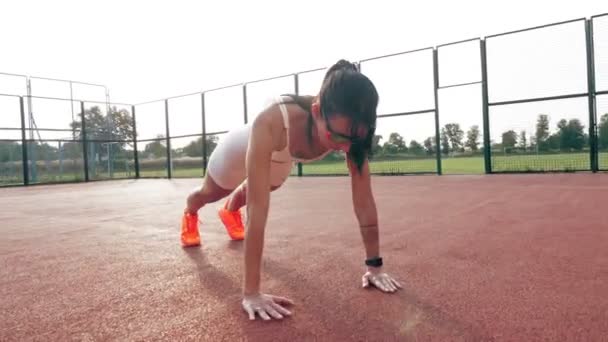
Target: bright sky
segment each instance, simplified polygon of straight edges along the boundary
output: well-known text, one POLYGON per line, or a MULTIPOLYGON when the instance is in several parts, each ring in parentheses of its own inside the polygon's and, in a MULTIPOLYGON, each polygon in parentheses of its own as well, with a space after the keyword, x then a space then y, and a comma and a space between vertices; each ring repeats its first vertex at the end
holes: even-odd
MULTIPOLYGON (((330 65, 340 58, 355 60, 436 45, 608 12, 605 0, 583 1, 422 1, 418 2, 384 1, 373 4, 369 1, 180 1, 56 1, 5 2, 0 14, 1 47, 0 72, 82 81, 109 86, 111 101, 135 103, 330 65)), ((488 41, 490 101, 586 92, 584 25, 580 22, 539 32, 495 38, 488 41)), ((380 92, 382 113, 428 109, 433 107, 431 51, 426 51, 362 64, 363 70, 376 84, 380 92)), ((533 131, 536 115, 542 111, 550 113, 552 129, 561 117, 578 117, 588 125, 586 98, 542 103, 491 108, 491 138, 498 140, 505 129, 533 131)), ((456 121, 466 130, 475 123, 482 129, 480 87, 474 86, 445 89, 440 92, 441 124, 456 121)), ((441 85, 479 80, 479 43, 474 42, 440 49, 441 85)), ((225 130, 242 121, 242 89, 238 87, 207 96, 208 130, 213 131, 225 130)), ((434 135, 432 114, 380 120, 378 131, 388 137, 388 132, 399 131, 407 141, 434 135)), ((170 102, 171 113, 177 113, 170 126, 172 135, 196 133, 201 124, 199 95, 170 102)), ((36 116, 38 127, 64 128, 71 118, 71 105, 37 99, 33 108, 46 114, 36 116)), ((137 108, 140 137, 146 139, 164 133, 164 108, 162 102, 137 108)), ((249 118, 272 96, 292 91, 292 78, 250 86, 249 118)), ((608 89, 608 17, 602 17, 596 28, 596 60, 598 72, 598 88, 608 89)), ((32 80, 34 95, 69 97, 69 88, 65 83, 32 80)), ((300 92, 316 93, 323 71, 301 77, 300 92)), ((74 97, 105 101, 103 88, 77 87, 74 97)), ((0 93, 10 93, 23 88, 22 79, 0 76, 0 93)), ((18 102, 0 96, 0 109, 18 114, 18 102)), ((11 128, 19 116, 1 114, 0 126, 11 128)), ((608 112, 608 101, 601 97, 598 111, 608 112)), ((62 134, 46 132, 42 137, 59 138, 62 134)), ((12 137, 19 132, 0 132, 5 137, 12 137)))

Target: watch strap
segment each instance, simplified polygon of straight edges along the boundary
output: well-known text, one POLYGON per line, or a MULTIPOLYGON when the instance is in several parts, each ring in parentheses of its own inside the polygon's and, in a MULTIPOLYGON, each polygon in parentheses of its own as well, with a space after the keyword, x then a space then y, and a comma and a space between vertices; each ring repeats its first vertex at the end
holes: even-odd
POLYGON ((365 264, 366 266, 377 267, 381 267, 383 264, 383 259, 380 257, 373 257, 365 260, 365 264))

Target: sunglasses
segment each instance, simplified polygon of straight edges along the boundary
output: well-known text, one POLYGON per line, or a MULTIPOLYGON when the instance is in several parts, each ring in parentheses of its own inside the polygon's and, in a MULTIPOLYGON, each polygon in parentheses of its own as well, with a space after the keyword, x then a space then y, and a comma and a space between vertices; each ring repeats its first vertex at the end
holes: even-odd
POLYGON ((338 144, 345 144, 349 143, 354 145, 355 144, 361 143, 365 140, 359 137, 354 137, 342 134, 333 130, 330 125, 328 121, 326 119, 326 127, 327 131, 326 134, 328 139, 338 144))

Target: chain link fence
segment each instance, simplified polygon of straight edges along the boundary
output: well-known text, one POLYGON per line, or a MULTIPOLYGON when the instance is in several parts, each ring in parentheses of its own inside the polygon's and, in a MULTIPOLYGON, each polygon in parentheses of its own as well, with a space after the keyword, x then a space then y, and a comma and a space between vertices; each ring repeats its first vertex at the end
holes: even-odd
MULTIPOLYGON (((474 174, 516 172, 608 171, 608 14, 525 29, 357 61, 362 72, 372 79, 381 95, 376 135, 370 160, 371 173, 381 175, 424 174, 474 174)), ((0 74, 0 186, 133 178, 203 177, 211 153, 228 131, 253 120, 272 98, 280 94, 318 94, 326 68, 321 68, 137 104, 111 103, 107 88, 101 85, 12 74, 0 74)), ((312 163, 294 165, 292 176, 348 175, 344 154, 331 153, 323 159, 312 163)))

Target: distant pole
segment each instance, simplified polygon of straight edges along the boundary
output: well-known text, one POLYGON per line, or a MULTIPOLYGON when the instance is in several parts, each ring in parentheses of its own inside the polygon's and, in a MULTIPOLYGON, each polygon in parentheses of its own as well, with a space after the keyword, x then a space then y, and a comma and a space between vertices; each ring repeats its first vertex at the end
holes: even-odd
POLYGON ((136 112, 135 105, 132 105, 131 108, 132 115, 133 133, 134 158, 135 176, 136 179, 139 179, 140 177, 139 158, 138 149, 137 139, 138 141, 137 134, 137 127, 136 112))
POLYGON ((489 106, 488 87, 487 66, 486 43, 485 39, 481 39, 481 50, 480 48, 481 55, 482 79, 482 106, 483 116, 484 138, 484 152, 485 170, 486 174, 492 173, 491 156, 491 146, 489 118, 489 106))
POLYGON ((89 180, 88 154, 86 128, 85 109, 84 102, 80 101, 81 111, 81 125, 82 133, 81 135, 83 147, 83 152, 85 180, 87 183, 89 180))
POLYGON ((597 123, 596 93, 595 76, 593 32, 593 24, 591 20, 586 20, 586 44, 587 66, 588 94, 589 128, 588 135, 589 133, 590 153, 590 163, 592 172, 596 173, 599 169, 599 163, 598 156, 599 158, 597 123))
POLYGON ((206 125, 205 102, 205 95, 204 91, 201 95, 201 104, 202 126, 202 143, 203 165, 203 174, 206 175, 207 169, 207 162, 208 164, 207 155, 207 144, 206 125))
POLYGON ((439 78, 438 50, 435 47, 433 50, 433 57, 434 79, 434 95, 435 117, 435 134, 437 142, 436 145, 437 145, 436 152, 437 150, 436 162, 437 174, 440 175, 442 174, 442 164, 440 144, 440 130, 439 109, 438 100, 439 78))
MULTIPOLYGON (((299 95, 299 76, 296 72, 296 74, 294 74, 294 90, 296 95, 299 95)), ((303 163, 299 162, 297 164, 297 173, 298 177, 301 177, 303 174, 303 169, 302 164, 303 163)))
POLYGON ((173 178, 172 177, 172 171, 171 148, 170 134, 169 121, 169 108, 168 101, 166 98, 165 103, 165 113, 166 135, 166 160, 167 174, 169 179, 173 178))
POLYGON ((21 126, 22 148, 22 161, 23 175, 24 185, 29 185, 29 171, 28 148, 28 143, 26 138, 25 127, 25 116, 23 96, 20 96, 20 112, 21 126))

